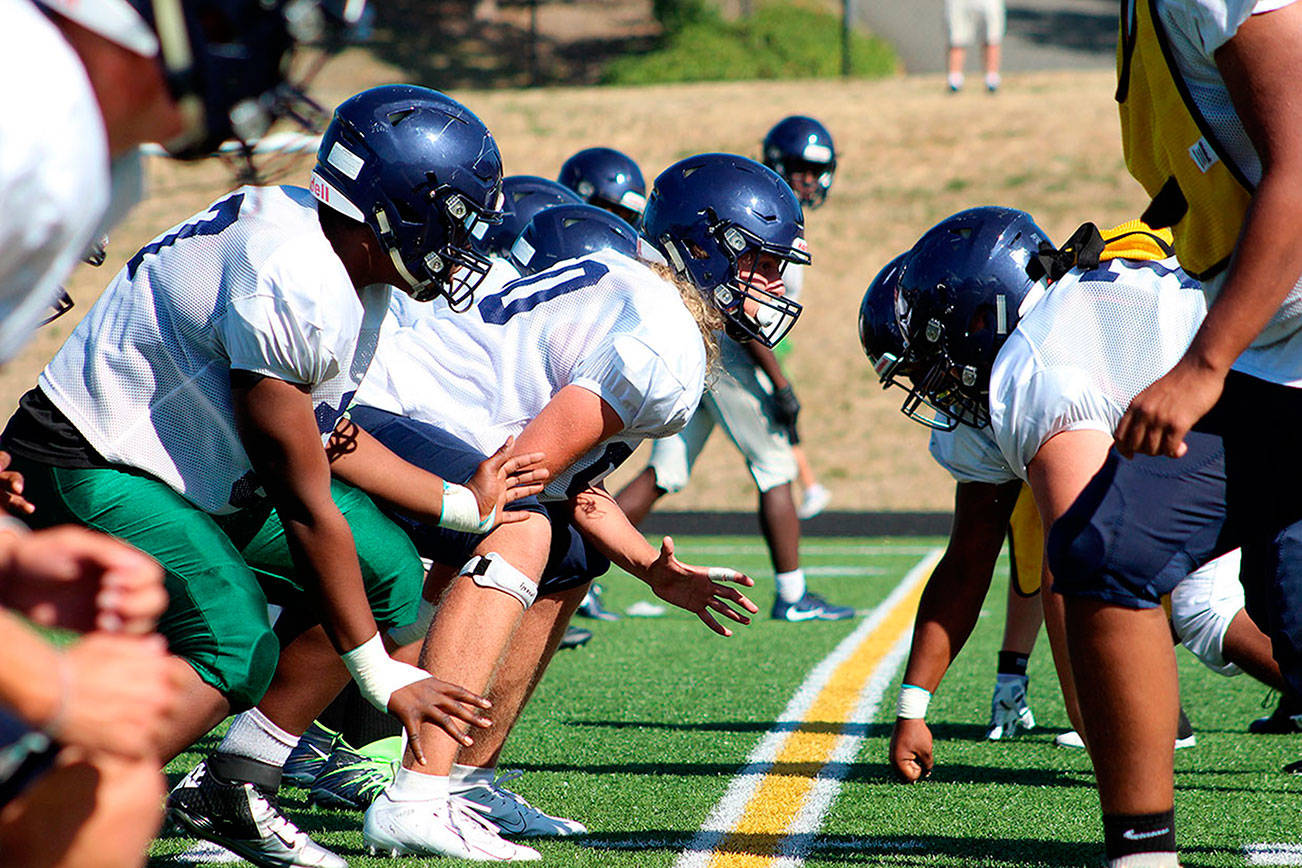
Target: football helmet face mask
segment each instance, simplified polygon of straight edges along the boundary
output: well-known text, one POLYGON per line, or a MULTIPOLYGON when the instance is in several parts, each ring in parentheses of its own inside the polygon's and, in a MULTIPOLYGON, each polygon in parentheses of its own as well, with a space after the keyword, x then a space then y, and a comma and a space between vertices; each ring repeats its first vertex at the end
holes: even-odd
POLYGON ((635 226, 640 222, 647 203, 645 180, 637 164, 625 154, 617 150, 604 147, 594 147, 579 151, 564 162, 558 176, 558 182, 573 191, 585 202, 608 210, 635 226))
POLYGON ((1043 276, 1033 280, 1028 270, 1048 238, 1027 213, 1009 208, 981 207, 960 212, 935 225, 915 244, 899 276, 896 297, 896 316, 906 349, 903 361, 912 384, 901 412, 932 429, 952 430, 961 423, 980 428, 989 424, 989 378, 997 354, 1022 317, 1039 300, 1048 285, 1043 276))
POLYGON ((475 241, 475 246, 480 252, 491 256, 508 257, 514 243, 531 219, 543 209, 565 204, 582 204, 583 200, 569 188, 549 179, 528 175, 511 175, 503 180, 503 210, 501 222, 488 226, 483 236, 475 241))
POLYGON ((473 293, 490 269, 491 262, 472 248, 471 240, 501 218, 502 159, 491 133, 473 113, 453 99, 430 89, 409 85, 388 85, 361 92, 340 105, 323 137, 311 182, 312 195, 327 206, 372 228, 403 280, 405 292, 421 302, 443 295, 454 310, 465 310, 473 300, 473 293))
POLYGON ((772 348, 792 329, 802 309, 800 304, 785 297, 772 281, 752 267, 775 257, 780 269, 791 263, 806 265, 811 262, 804 239, 803 211, 791 188, 773 171, 746 157, 728 154, 702 154, 682 160, 665 170, 655 181, 643 219, 642 234, 676 272, 690 280, 724 314, 729 335, 739 340, 754 340, 772 348))
POLYGON ((804 207, 816 209, 824 203, 834 178, 836 167, 836 152, 830 132, 815 118, 797 115, 785 118, 770 129, 764 139, 762 146, 764 164, 784 178, 796 193, 804 207))
POLYGON ((580 203, 556 206, 539 211, 529 222, 519 236, 510 253, 510 262, 524 275, 531 275, 547 269, 559 262, 574 259, 602 250, 613 250, 634 259, 638 251, 638 233, 632 226, 614 214, 594 206, 580 203))

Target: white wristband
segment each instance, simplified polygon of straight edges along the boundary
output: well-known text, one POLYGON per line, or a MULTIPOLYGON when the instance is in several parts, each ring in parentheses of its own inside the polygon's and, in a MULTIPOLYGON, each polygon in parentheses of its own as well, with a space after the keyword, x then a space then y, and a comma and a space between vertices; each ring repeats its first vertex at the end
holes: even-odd
POLYGON ((394 660, 386 652, 379 632, 361 645, 340 656, 363 696, 380 711, 387 711, 389 701, 393 693, 411 684, 431 677, 428 672, 411 665, 394 660))
POLYGON ((443 480, 443 497, 438 526, 444 528, 461 532, 481 534, 487 533, 495 524, 495 509, 487 516, 481 519, 477 500, 469 488, 443 480))
POLYGON ((900 690, 897 707, 897 718, 912 719, 921 719, 925 718, 931 696, 931 692, 923 688, 903 683, 900 690))

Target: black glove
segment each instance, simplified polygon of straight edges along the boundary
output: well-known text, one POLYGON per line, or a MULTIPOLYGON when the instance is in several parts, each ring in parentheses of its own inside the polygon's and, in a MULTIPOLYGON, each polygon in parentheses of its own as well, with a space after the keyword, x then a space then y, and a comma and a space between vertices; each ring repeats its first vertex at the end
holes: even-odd
POLYGON ((779 425, 794 430, 801 406, 791 386, 787 385, 774 391, 773 395, 774 407, 773 411, 775 420, 779 425))

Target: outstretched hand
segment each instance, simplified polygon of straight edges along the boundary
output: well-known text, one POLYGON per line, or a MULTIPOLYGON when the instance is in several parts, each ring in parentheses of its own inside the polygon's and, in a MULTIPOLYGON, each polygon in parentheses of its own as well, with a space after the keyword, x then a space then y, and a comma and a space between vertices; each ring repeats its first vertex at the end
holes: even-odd
POLYGON ((1127 458, 1140 454, 1178 458, 1183 456, 1187 450, 1184 438, 1194 424, 1216 404, 1224 387, 1224 374, 1183 359, 1165 375, 1136 395, 1118 424, 1114 436, 1117 449, 1127 458))
POLYGON ((514 437, 509 437, 497 451, 482 462, 466 485, 473 493, 479 506, 481 519, 496 514, 495 525, 522 520, 528 516, 527 511, 503 512, 503 506, 518 499, 540 493, 551 472, 543 465, 544 453, 537 452, 514 456, 514 437))
POLYGON ((924 719, 915 719, 897 718, 892 731, 889 749, 890 762, 899 780, 905 783, 912 783, 929 776, 934 765, 932 734, 924 719))
POLYGON ((659 555, 651 566, 647 580, 656 595, 667 602, 697 615, 712 631, 729 638, 733 632, 717 620, 715 613, 740 624, 749 625, 751 615, 758 613, 758 607, 738 589, 720 582, 729 582, 746 587, 754 586, 753 579, 737 571, 720 567, 701 567, 684 564, 675 557, 673 539, 667 536, 663 538, 659 555))
POLYGON ((491 708, 491 701, 459 686, 431 677, 414 683, 393 692, 388 703, 388 711, 401 722, 409 736, 409 744, 418 762, 424 765, 425 759, 419 737, 421 724, 429 723, 439 727, 461 745, 470 746, 473 742, 466 725, 484 728, 491 726, 491 721, 480 712, 491 708))

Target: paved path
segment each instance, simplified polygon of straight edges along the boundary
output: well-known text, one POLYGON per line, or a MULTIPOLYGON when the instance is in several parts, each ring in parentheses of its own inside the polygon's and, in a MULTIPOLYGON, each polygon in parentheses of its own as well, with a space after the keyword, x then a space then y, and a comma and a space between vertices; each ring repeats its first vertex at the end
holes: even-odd
MULTIPOLYGON (((1118 7, 1116 0, 1007 0, 1007 35, 1005 40, 1003 67, 1005 72, 1069 68, 1106 68, 1114 66, 1118 7)), ((940 73, 944 70, 945 36, 943 17, 943 0, 851 0, 859 23, 893 43, 908 73, 940 73)), ((980 67, 979 48, 969 52, 967 63, 969 74, 980 67)))

